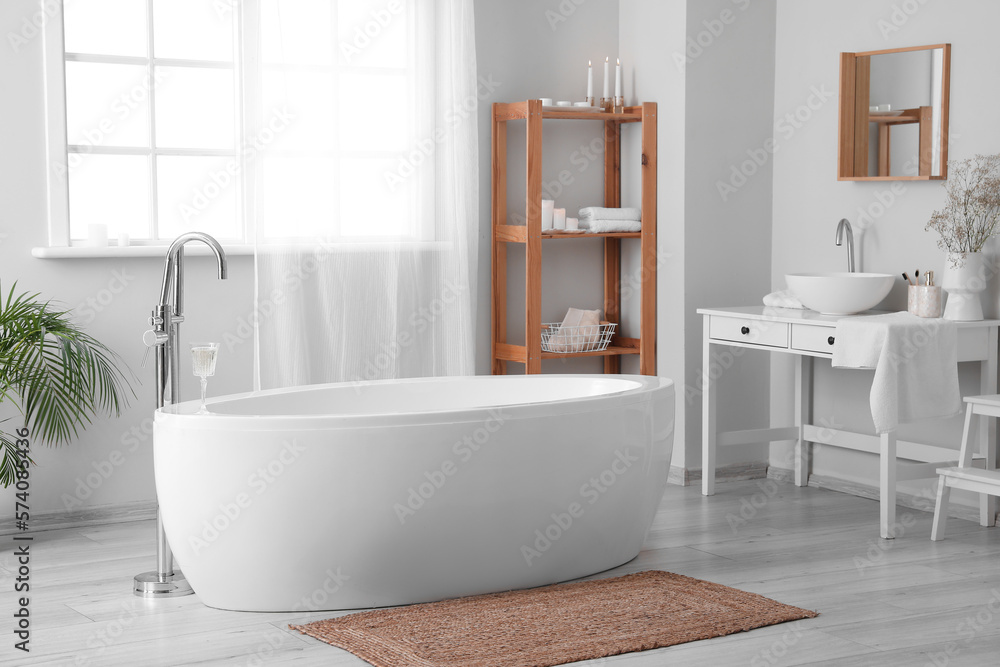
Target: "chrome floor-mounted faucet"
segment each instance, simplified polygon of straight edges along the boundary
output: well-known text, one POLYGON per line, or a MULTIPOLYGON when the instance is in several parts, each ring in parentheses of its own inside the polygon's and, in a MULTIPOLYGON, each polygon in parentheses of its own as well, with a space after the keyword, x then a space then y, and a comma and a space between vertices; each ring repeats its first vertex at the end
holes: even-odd
MULTIPOLYGON (((227 257, 220 243, 210 235, 199 232, 189 232, 177 237, 168 247, 158 305, 153 309, 149 322, 153 327, 142 335, 148 351, 155 348, 157 409, 180 401, 180 361, 179 328, 184 319, 184 245, 191 241, 201 241, 211 248, 217 258, 219 279, 227 279, 227 257)), ((157 511, 157 570, 140 574, 134 578, 134 595, 147 598, 176 597, 191 594, 193 591, 181 572, 173 569, 173 557, 163 527, 162 518, 157 511)))
POLYGON ((835 242, 837 246, 842 246, 843 234, 845 228, 847 233, 848 249, 848 271, 852 273, 856 271, 855 265, 854 240, 853 230, 849 221, 845 218, 840 220, 837 227, 835 242))

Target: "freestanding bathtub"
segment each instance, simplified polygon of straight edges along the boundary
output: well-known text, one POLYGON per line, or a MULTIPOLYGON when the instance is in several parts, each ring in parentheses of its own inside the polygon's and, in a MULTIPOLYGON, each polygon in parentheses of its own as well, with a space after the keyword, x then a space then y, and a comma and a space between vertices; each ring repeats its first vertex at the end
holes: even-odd
POLYGON ((423 379, 320 385, 210 399, 209 414, 198 415, 196 401, 165 407, 155 417, 155 478, 163 523, 178 564, 203 602, 210 607, 251 611, 333 610, 395 605, 544 585, 588 575, 628 562, 639 553, 665 488, 673 438, 674 392, 672 380, 642 376, 538 375, 423 379))

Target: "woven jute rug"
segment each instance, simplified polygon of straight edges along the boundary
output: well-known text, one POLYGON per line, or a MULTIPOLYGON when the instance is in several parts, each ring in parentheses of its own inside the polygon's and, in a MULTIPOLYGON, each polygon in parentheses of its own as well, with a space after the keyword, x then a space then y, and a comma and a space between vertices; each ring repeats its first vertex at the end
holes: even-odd
POLYGON ((792 620, 815 617, 815 612, 782 604, 759 595, 664 571, 648 571, 619 577, 363 612, 290 628, 346 650, 377 667, 543 667, 663 647, 720 636, 792 620))

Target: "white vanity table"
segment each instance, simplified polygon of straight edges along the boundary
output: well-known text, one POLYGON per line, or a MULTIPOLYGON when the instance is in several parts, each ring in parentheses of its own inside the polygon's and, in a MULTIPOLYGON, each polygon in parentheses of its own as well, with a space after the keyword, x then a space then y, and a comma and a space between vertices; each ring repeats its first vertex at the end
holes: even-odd
MULTIPOLYGON (((806 486, 808 481, 810 443, 820 443, 880 455, 880 536, 887 539, 894 537, 896 481, 936 477, 935 469, 943 462, 957 460, 957 450, 897 440, 895 431, 879 435, 854 433, 811 423, 812 362, 814 358, 832 357, 836 324, 841 316, 825 316, 813 311, 752 306, 748 307, 698 309, 697 313, 703 316, 703 495, 713 495, 714 490, 717 447, 785 440, 796 440, 794 474, 796 486, 806 486), (795 376, 795 425, 786 427, 717 432, 717 392, 711 371, 712 345, 735 346, 796 355, 795 376)), ((980 394, 997 394, 998 330, 1000 319, 958 323, 958 362, 980 362, 980 394)), ((987 468, 995 468, 997 449, 995 420, 987 420, 990 426, 979 431, 980 452, 985 455, 987 468)), ((996 512, 996 497, 982 499, 980 511, 982 525, 993 525, 996 512)))

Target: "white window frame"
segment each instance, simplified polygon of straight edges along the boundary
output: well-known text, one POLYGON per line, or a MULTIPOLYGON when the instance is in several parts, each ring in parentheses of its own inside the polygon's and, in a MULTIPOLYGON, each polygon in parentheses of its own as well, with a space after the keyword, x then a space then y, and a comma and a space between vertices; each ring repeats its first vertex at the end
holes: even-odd
MULTIPOLYGON (((231 157, 237 160, 243 148, 241 138, 260 136, 261 119, 247 110, 255 109, 259 94, 258 83, 245 73, 257 71, 257 52, 249 46, 257 42, 257 32, 258 0, 228 0, 234 4, 234 42, 237 54, 231 62, 160 58, 153 58, 153 23, 147 19, 147 53, 145 57, 97 55, 65 53, 63 0, 59 0, 58 11, 52 13, 43 28, 43 61, 46 120, 46 170, 48 247, 33 249, 36 257, 104 256, 121 254, 159 256, 170 239, 156 239, 158 218, 156 157, 162 155, 231 157), (151 86, 148 115, 149 147, 72 146, 67 143, 66 61, 89 62, 148 66, 151 75, 154 67, 192 67, 234 70, 237 99, 236 135, 233 149, 177 149, 157 148, 155 144, 155 85, 151 86), (69 155, 73 153, 141 155, 150 157, 150 208, 148 220, 150 238, 133 240, 129 248, 93 248, 71 238, 69 204, 69 155)), ((408 29, 411 58, 407 68, 409 93, 416 102, 412 135, 417 139, 433 134, 434 106, 416 98, 416 91, 433 85, 433 63, 417 71, 417 57, 433 59, 432 40, 417 31, 433 30, 433 21, 426 12, 414 11, 409 17, 408 29)), ((419 182, 414 191, 413 210, 421 212, 413 236, 384 236, 339 238, 345 245, 358 246, 406 242, 435 245, 434 204, 434 169, 419 170, 419 182)), ((237 216, 242 238, 219 238, 228 250, 248 254, 253 252, 255 204, 254 187, 258 160, 241 162, 237 199, 237 216)), ((364 68, 336 63, 321 68, 336 76, 347 70, 364 68)), ((356 157, 388 157, 388 152, 364 151, 356 157)), ((289 70, 316 70, 320 66, 286 65, 289 70)), ((270 155, 293 154, 297 151, 271 150, 270 155)), ((274 243, 295 243, 294 239, 270 239, 274 243)), ((153 0, 146 0, 148 12, 152 12, 153 0)), ((336 151, 333 157, 344 158, 345 152, 336 151)), ((403 67, 386 70, 399 74, 403 67)), ((317 156, 332 152, 315 151, 317 156)), ((338 238, 337 229, 329 237, 338 238)))

